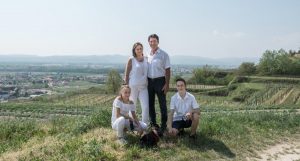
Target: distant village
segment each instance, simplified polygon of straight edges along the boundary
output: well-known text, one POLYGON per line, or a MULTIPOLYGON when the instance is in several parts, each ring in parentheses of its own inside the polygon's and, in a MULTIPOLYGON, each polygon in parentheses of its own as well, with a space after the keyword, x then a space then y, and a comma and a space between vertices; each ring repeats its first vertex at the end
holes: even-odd
MULTIPOLYGON (((0 102, 6 102, 10 100, 23 99, 29 99, 33 98, 47 94, 48 95, 55 93, 54 88, 59 87, 63 87, 68 86, 74 82, 78 81, 94 83, 99 84, 104 84, 108 74, 87 74, 67 72, 0 72, 0 102)), ((172 75, 191 74, 195 66, 191 66, 173 65, 172 68, 172 75)), ((121 71, 121 77, 123 77, 123 73, 121 71)))
POLYGON ((49 95, 53 94, 53 87, 59 87, 68 86, 71 82, 78 81, 86 81, 100 84, 105 82, 106 76, 100 75, 96 75, 78 76, 74 74, 54 73, 40 73, 24 72, 19 73, 2 73, 0 76, 0 102, 7 102, 8 100, 23 99, 29 99, 47 94, 49 95))

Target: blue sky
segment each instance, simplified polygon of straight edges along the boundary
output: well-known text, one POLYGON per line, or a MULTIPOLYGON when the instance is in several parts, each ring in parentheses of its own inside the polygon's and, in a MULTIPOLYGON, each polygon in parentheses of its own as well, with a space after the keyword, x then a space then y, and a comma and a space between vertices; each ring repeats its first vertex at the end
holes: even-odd
POLYGON ((0 0, 0 54, 23 54, 46 55, 94 55, 115 54, 130 55, 131 49, 134 42, 138 41, 144 43, 145 53, 150 49, 146 39, 149 34, 156 33, 160 36, 160 47, 171 55, 194 55, 213 58, 230 57, 259 57, 266 49, 291 49, 296 50, 300 49, 300 0, 232 0, 222 1, 212 0, 208 1, 196 0, 181 1, 177 0, 155 0, 149 1, 141 0, 27 0, 0 0))

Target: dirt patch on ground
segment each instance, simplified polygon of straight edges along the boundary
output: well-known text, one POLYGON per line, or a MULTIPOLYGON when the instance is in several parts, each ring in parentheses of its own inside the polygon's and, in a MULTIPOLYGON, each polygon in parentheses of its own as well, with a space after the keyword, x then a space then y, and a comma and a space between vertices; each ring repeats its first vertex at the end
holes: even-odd
POLYGON ((295 136, 295 137, 283 139, 281 142, 273 146, 268 147, 268 148, 260 152, 258 152, 259 159, 255 159, 258 160, 264 160, 264 161, 268 160, 289 161, 300 160, 300 134, 299 134, 295 136))

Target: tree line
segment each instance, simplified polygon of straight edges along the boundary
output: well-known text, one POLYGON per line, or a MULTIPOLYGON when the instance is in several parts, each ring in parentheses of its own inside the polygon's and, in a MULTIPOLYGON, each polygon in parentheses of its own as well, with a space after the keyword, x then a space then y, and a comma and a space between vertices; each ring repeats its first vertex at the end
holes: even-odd
MULTIPOLYGON (((207 65, 201 68, 194 69, 192 78, 188 79, 188 83, 193 84, 221 85, 226 85, 236 76, 262 75, 267 76, 296 76, 294 77, 300 76, 300 50, 296 51, 290 50, 288 52, 282 49, 278 50, 266 50, 260 59, 258 65, 253 62, 243 62, 237 69, 229 70, 220 69, 207 65)), ((174 80, 179 77, 181 76, 174 76, 174 80)))
MULTIPOLYGON (((219 85, 227 85, 237 76, 261 75, 270 76, 300 76, 300 50, 296 51, 290 50, 288 52, 282 49, 278 50, 266 50, 260 59, 258 65, 253 62, 244 62, 236 69, 226 70, 217 68, 212 66, 206 65, 201 68, 197 68, 193 70, 193 75, 188 81, 189 84, 219 85)), ((107 81, 106 79, 107 90, 113 93, 117 92, 122 83, 122 79, 118 71, 112 69, 108 74, 107 81)), ((173 81, 182 76, 180 75, 173 76, 173 81)))
POLYGON ((296 51, 291 50, 288 52, 282 49, 278 50, 269 50, 265 51, 260 59, 259 63, 256 65, 255 63, 247 62, 242 63, 237 70, 237 74, 240 75, 254 75, 281 76, 287 76, 285 75, 294 76, 300 76, 300 50, 296 51))

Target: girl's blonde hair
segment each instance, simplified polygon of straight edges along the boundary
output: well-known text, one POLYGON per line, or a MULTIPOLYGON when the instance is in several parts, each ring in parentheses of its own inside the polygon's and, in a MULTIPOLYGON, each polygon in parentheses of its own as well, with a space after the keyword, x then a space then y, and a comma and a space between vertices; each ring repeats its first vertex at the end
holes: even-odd
POLYGON ((129 85, 123 85, 120 87, 119 94, 119 98, 122 102, 123 101, 122 94, 123 90, 128 89, 129 89, 131 93, 131 87, 130 89, 129 85))

